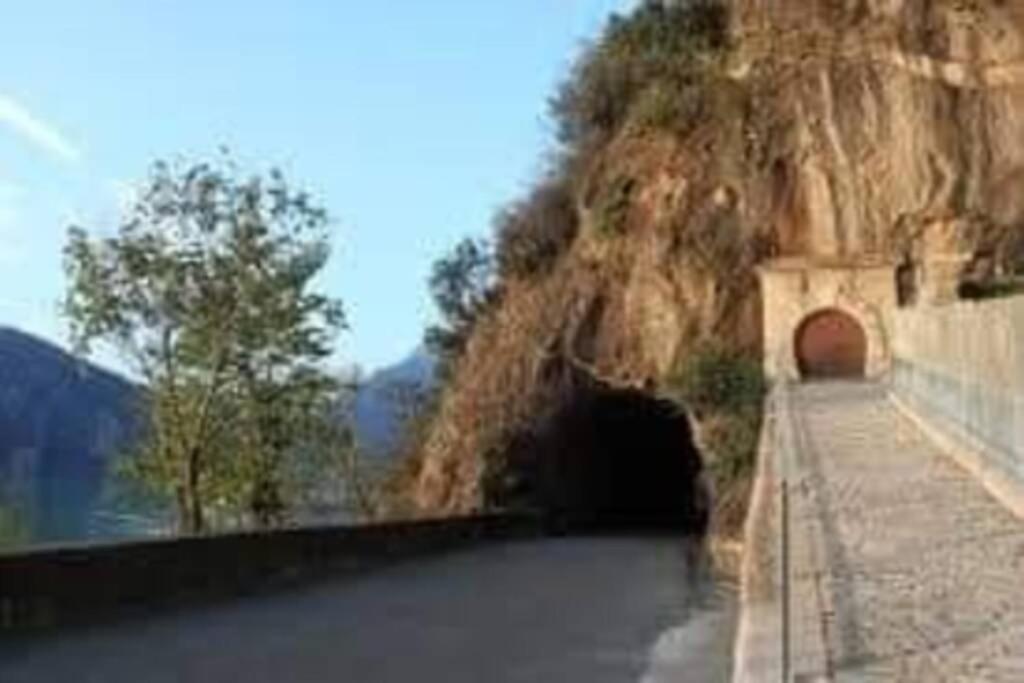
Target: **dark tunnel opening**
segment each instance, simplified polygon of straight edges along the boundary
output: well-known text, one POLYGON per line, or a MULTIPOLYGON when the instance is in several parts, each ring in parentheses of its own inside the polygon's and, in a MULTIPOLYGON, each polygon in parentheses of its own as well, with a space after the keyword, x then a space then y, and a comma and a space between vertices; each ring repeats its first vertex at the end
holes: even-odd
POLYGON ((541 439, 540 457, 536 463, 535 501, 558 528, 574 531, 669 531, 695 535, 705 533, 709 516, 709 496, 701 474, 703 466, 686 413, 673 403, 636 390, 601 387, 578 394, 553 414, 541 439))

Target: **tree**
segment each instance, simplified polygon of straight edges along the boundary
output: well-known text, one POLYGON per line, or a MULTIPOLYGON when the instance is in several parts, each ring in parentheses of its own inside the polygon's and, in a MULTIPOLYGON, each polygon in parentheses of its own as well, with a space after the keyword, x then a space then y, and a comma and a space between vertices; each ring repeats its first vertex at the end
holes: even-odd
POLYGON ((442 318, 442 323, 428 328, 425 337, 426 346, 438 358, 443 375, 462 353, 475 324, 484 310, 495 302, 497 298, 495 283, 494 261, 488 244, 482 241, 465 238, 457 244, 453 250, 434 264, 429 283, 431 293, 442 318))
POLYGON ((198 533, 208 529, 213 514, 267 524, 280 520, 289 502, 289 462, 299 455, 306 439, 328 421, 336 384, 321 367, 332 351, 333 338, 345 325, 341 302, 314 290, 314 279, 329 257, 327 214, 305 192, 294 190, 279 171, 245 178, 226 154, 216 161, 173 165, 157 162, 112 237, 92 237, 80 227, 70 228, 64 256, 69 285, 64 305, 76 347, 85 354, 97 340, 111 345, 128 361, 145 385, 149 425, 139 453, 128 461, 127 474, 175 503, 182 532, 198 533))

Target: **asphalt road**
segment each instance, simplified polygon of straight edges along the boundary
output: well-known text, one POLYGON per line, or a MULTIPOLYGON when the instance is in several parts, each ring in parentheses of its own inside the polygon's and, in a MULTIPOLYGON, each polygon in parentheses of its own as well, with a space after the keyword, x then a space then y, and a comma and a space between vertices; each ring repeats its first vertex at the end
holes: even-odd
POLYGON ((664 538, 582 538, 520 542, 479 548, 307 589, 68 633, 27 643, 0 645, 0 680, 4 683, 69 681, 74 683, 209 682, 270 683, 337 682, 563 683, 728 681, 735 605, 731 589, 716 585, 684 540, 664 538))

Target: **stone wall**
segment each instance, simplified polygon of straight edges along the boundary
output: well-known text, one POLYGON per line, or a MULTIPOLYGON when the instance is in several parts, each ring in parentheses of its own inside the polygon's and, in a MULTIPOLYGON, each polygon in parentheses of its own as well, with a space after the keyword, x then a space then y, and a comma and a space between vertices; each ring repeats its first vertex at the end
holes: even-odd
POLYGON ((761 268, 760 275, 764 305, 764 346, 765 372, 770 378, 800 379, 795 350, 796 333, 803 321, 818 312, 831 309, 840 311, 854 318, 864 331, 867 341, 867 353, 865 373, 868 378, 879 378, 888 371, 890 354, 886 317, 897 306, 894 267, 888 264, 845 262, 815 262, 799 259, 786 259, 772 262, 761 268))
POLYGON ((303 528, 267 532, 184 538, 102 545, 87 545, 0 554, 0 633, 26 632, 88 622, 135 612, 201 602, 359 572, 400 560, 451 550, 480 542, 532 536, 541 532, 539 520, 524 516, 481 516, 468 518, 350 527, 303 528))
POLYGON ((1022 509, 1017 492, 1024 483, 1024 296, 978 302, 960 302, 943 306, 902 309, 894 314, 892 322, 893 364, 890 381, 893 398, 932 435, 950 447, 954 454, 1013 508, 1022 509))

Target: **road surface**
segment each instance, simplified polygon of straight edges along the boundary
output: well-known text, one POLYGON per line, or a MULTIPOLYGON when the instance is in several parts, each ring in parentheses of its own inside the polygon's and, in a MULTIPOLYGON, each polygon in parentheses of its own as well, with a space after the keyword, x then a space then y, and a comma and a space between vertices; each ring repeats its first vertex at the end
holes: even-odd
POLYGON ((685 542, 674 538, 622 538, 545 539, 494 545, 404 565, 303 590, 115 624, 25 643, 0 645, 0 682, 9 683, 67 681, 75 683, 202 682, 289 683, 318 682, 571 683, 728 681, 735 605, 731 590, 716 585, 685 542))

